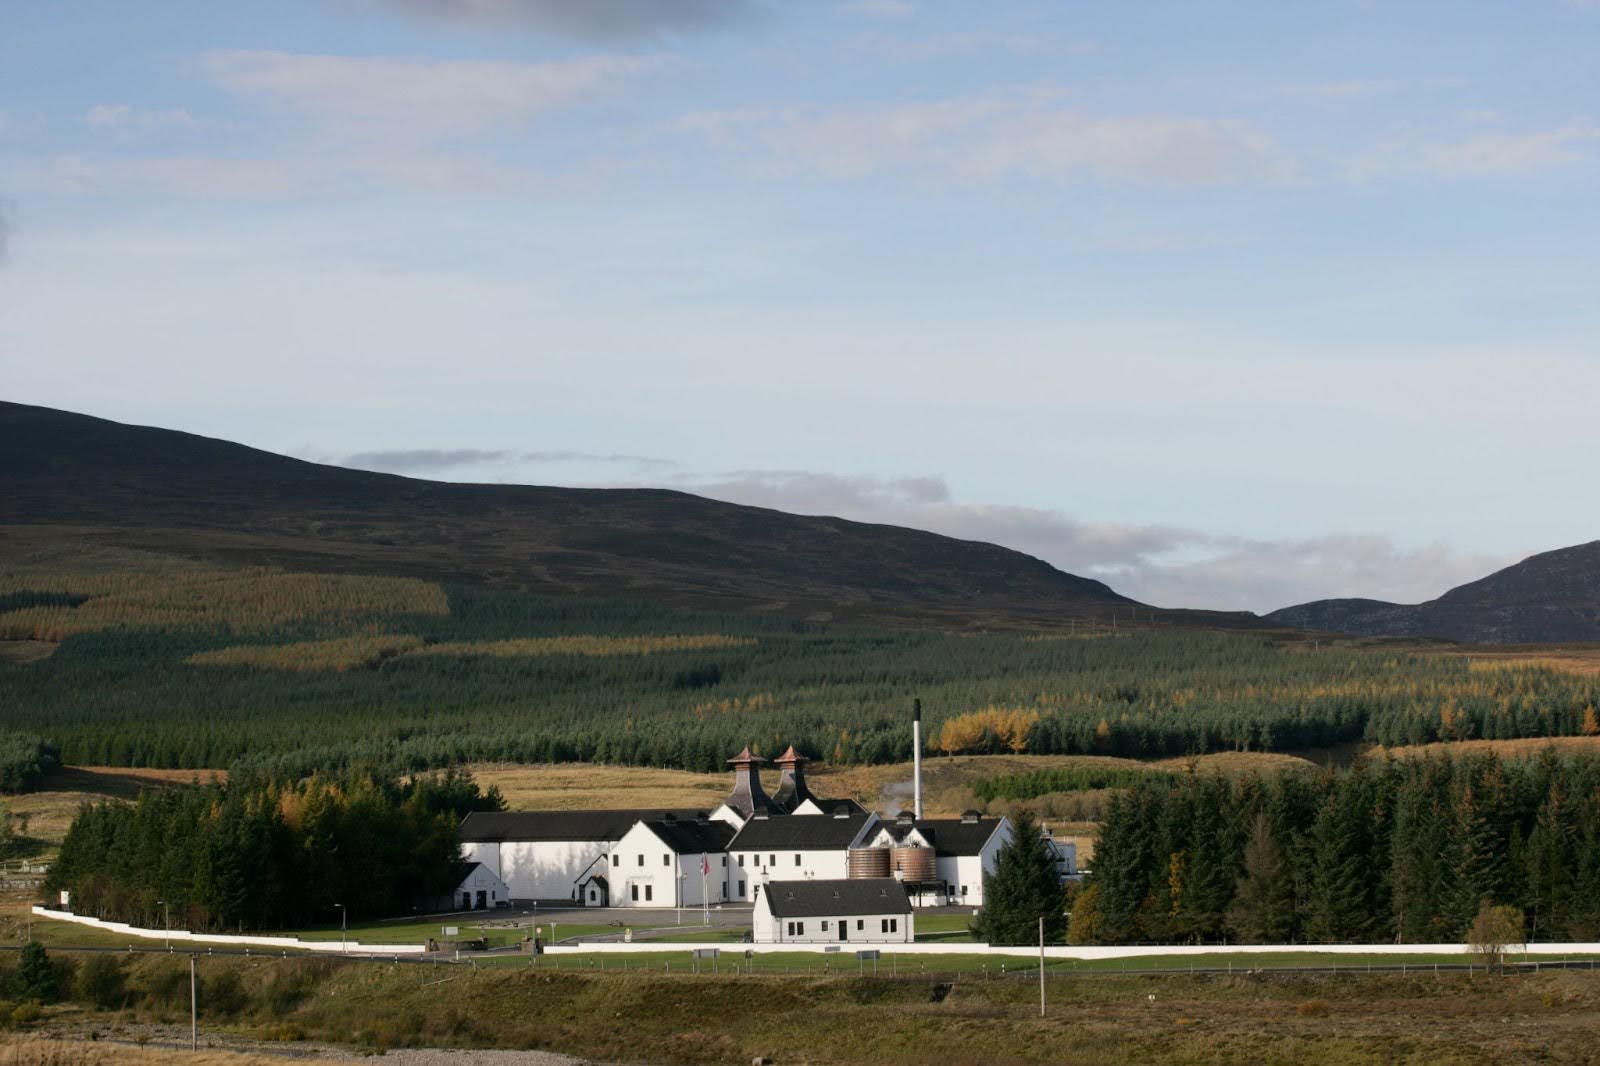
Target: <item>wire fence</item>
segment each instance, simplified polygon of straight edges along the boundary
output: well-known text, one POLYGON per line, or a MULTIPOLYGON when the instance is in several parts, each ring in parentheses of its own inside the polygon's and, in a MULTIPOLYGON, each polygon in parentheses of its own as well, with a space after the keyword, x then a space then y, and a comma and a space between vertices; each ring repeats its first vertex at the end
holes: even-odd
MULTIPOLYGON (((525 956, 527 968, 563 973, 777 978, 801 976, 872 977, 894 980, 942 982, 1039 979, 1039 967, 1024 960, 959 969, 929 966, 923 957, 886 954, 869 961, 844 957, 814 965, 772 961, 731 952, 719 958, 677 959, 617 956, 538 956, 507 952, 412 955, 387 955, 376 952, 346 955, 208 947, 156 947, 93 945, 46 945, 50 953, 250 959, 263 961, 314 958, 337 962, 430 967, 478 967, 480 963, 509 963, 525 956)), ((1080 963, 1075 960, 1049 960, 1045 967, 1046 980, 1142 976, 1223 976, 1256 978, 1285 975, 1335 975, 1392 974, 1408 975, 1483 974, 1521 975, 1552 971, 1600 969, 1600 958, 1505 959, 1502 963, 1415 961, 1270 965, 1248 964, 1164 965, 1140 966, 1137 959, 1119 961, 1120 965, 1080 963)), ((0 945, 0 952, 19 953, 23 944, 0 945)))

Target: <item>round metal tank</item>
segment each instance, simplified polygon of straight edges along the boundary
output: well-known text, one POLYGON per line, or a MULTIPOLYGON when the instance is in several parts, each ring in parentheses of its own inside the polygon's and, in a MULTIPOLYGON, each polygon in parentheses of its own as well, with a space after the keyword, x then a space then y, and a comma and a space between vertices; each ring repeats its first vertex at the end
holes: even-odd
POLYGON ((847 877, 852 878, 882 878, 890 876, 890 851, 886 848, 855 848, 847 852, 847 877))
POLYGON ((936 878, 936 857, 933 848, 914 846, 898 846, 891 849, 891 863, 894 876, 908 882, 933 882, 936 878))

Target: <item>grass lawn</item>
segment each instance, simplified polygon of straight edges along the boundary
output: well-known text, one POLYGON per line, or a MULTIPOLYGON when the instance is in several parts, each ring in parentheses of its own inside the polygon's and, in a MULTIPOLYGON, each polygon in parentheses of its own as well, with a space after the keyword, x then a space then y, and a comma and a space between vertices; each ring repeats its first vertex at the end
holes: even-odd
POLYGON ((939 914, 919 915, 915 917, 916 941, 920 943, 929 941, 974 942, 969 930, 973 920, 969 912, 960 914, 939 914))

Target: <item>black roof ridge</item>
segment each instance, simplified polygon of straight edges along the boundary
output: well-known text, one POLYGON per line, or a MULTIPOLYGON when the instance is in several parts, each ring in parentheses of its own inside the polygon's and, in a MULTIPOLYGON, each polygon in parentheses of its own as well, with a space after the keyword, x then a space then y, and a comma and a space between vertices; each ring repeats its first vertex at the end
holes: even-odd
POLYGON ((762 897, 771 913, 778 918, 824 917, 833 915, 908 914, 912 908, 903 884, 895 878, 842 878, 767 882, 762 897))

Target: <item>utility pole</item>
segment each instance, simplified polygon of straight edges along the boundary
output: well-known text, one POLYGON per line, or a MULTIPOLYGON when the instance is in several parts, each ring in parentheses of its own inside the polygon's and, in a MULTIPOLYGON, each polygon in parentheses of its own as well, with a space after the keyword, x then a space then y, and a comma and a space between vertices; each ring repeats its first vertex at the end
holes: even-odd
POLYGON ((1040 1005, 1040 1018, 1046 1017, 1046 1010, 1044 934, 1044 918, 1041 914, 1039 921, 1039 983, 1040 1005))
POLYGON ((170 951, 170 906, 167 901, 163 900, 156 901, 163 906, 164 920, 165 945, 170 951))
POLYGON ((192 953, 190 958, 191 996, 191 1050, 196 1052, 198 1044, 197 1011, 197 990, 196 957, 192 953))

